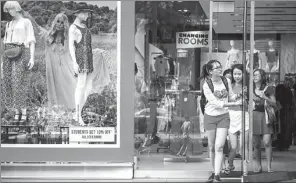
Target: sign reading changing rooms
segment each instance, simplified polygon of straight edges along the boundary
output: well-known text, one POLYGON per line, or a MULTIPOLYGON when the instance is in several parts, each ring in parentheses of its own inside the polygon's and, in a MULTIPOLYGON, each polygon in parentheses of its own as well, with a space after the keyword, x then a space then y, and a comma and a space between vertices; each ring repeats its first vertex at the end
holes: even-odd
POLYGON ((208 47, 209 45, 209 31, 190 31, 186 32, 177 32, 176 35, 176 48, 197 48, 208 47))

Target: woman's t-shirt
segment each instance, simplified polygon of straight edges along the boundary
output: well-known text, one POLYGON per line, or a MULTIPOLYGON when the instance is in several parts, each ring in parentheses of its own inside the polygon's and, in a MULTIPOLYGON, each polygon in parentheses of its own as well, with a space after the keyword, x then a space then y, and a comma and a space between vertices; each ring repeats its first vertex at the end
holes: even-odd
MULTIPOLYGON (((253 94, 254 92, 254 96, 253 100, 255 104, 254 109, 254 111, 263 112, 265 112, 264 104, 265 100, 259 97, 255 92, 254 90, 253 94)), ((270 97, 270 95, 274 95, 274 87, 270 86, 268 86, 264 93, 266 93, 264 94, 268 97, 270 97)), ((264 90, 259 90, 261 91, 265 90, 263 89, 264 90)))
POLYGON ((212 116, 216 116, 228 113, 228 108, 223 106, 225 102, 228 102, 230 96, 231 98, 234 94, 232 90, 231 83, 229 79, 227 77, 228 86, 229 90, 227 93, 227 90, 222 80, 219 82, 218 83, 214 82, 213 83, 214 88, 214 92, 212 92, 207 83, 208 82, 204 82, 203 87, 203 91, 206 98, 208 102, 207 103, 205 107, 205 114, 212 116))
MULTIPOLYGON (((232 87, 233 93, 236 94, 243 92, 242 91, 242 86, 235 86, 233 83, 232 87)), ((229 107, 229 110, 238 111, 242 111, 243 109, 243 107, 241 106, 232 106, 234 107, 229 107)), ((246 112, 248 110, 248 106, 246 103, 245 108, 246 112)), ((237 101, 240 100, 242 100, 242 98, 238 98, 237 101)), ((247 95, 246 94, 245 99, 247 99, 247 95)))

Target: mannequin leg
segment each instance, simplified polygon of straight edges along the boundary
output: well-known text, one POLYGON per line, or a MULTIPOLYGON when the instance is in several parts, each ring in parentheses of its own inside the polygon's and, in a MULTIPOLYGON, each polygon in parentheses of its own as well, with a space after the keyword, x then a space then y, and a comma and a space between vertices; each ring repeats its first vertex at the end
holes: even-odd
POLYGON ((85 125, 82 119, 81 114, 81 113, 83 106, 81 106, 82 101, 84 97, 84 93, 86 78, 86 73, 79 73, 78 76, 77 84, 75 94, 75 100, 76 110, 76 114, 75 119, 78 120, 79 124, 84 125, 85 125))

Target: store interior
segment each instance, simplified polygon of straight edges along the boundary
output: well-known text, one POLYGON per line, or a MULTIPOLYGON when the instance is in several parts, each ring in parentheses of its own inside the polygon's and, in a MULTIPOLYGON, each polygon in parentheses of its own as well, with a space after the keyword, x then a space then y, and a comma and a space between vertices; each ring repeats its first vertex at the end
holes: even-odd
MULTIPOLYGON (((247 14, 246 41, 244 46, 243 36, 244 24, 244 1, 226 2, 214 2, 211 12, 209 1, 146 2, 136 2, 136 22, 135 63, 136 67, 135 72, 135 154, 137 158, 137 170, 153 169, 170 170, 211 170, 208 154, 206 136, 203 127, 203 117, 199 109, 200 87, 199 79, 202 66, 211 59, 217 59, 223 64, 223 71, 231 66, 231 57, 235 55, 236 61, 249 66, 250 56, 250 50, 253 49, 254 69, 259 67, 266 71, 268 84, 278 89, 277 100, 286 106, 284 110, 285 117, 281 116, 276 126, 276 131, 273 136, 274 158, 275 164, 283 168, 286 155, 296 151, 296 143, 295 138, 296 132, 295 97, 294 92, 296 85, 296 2, 279 2, 273 1, 255 2, 254 45, 250 44, 251 21, 250 9, 250 3, 248 3, 247 14), (208 31, 212 22, 212 47, 179 49, 176 45, 176 33, 191 31, 208 31), (213 12, 211 19, 210 13, 213 12)), ((239 156, 235 162, 236 171, 241 171, 241 160, 239 156)), ((251 164, 248 169, 252 170, 251 164)))

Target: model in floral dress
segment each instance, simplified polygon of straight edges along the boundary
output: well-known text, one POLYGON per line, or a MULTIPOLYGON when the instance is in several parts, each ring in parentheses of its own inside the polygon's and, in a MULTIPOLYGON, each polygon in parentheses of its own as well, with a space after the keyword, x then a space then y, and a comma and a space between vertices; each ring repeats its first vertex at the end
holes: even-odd
POLYGON ((4 49, 7 50, 14 47, 21 47, 21 52, 19 56, 12 58, 8 58, 4 53, 3 62, 3 79, 2 98, 5 108, 11 109, 15 110, 15 116, 14 121, 18 123, 19 122, 25 122, 27 119, 27 110, 28 88, 29 84, 28 79, 30 71, 34 64, 35 42, 36 42, 35 38, 34 31, 31 21, 28 19, 23 17, 22 13, 22 9, 20 5, 17 1, 8 1, 4 4, 3 11, 8 12, 13 18, 13 20, 7 23, 6 27, 5 36, 3 40, 4 44, 4 49))

